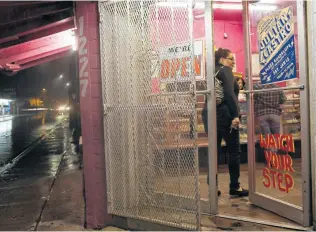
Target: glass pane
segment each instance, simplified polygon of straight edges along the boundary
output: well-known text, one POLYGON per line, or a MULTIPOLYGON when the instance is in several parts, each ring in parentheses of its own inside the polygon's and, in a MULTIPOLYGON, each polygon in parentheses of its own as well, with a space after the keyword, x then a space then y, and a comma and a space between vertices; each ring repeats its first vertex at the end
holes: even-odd
POLYGON ((254 127, 255 139, 256 179, 255 192, 298 206, 302 206, 301 147, 301 136, 300 132, 301 128, 300 113, 300 94, 299 90, 282 91, 278 88, 285 87, 296 86, 300 84, 298 64, 298 59, 296 9, 296 2, 284 1, 274 1, 273 4, 263 3, 258 3, 250 4, 252 57, 253 69, 253 77, 252 81, 255 89, 266 90, 263 92, 253 94, 255 119, 254 127), (271 9, 268 11, 263 11, 263 9, 271 9), (270 89, 278 89, 277 91, 270 89))

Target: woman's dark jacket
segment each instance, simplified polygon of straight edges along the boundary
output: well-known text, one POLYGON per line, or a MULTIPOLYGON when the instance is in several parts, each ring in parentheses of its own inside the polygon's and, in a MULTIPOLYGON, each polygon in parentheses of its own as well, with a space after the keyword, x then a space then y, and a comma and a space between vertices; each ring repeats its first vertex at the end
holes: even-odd
MULTIPOLYGON (((217 77, 222 83, 224 94, 224 102, 217 106, 217 124, 224 126, 230 126, 233 119, 240 116, 240 111, 238 101, 239 87, 237 82, 230 67, 223 66, 219 64, 216 64, 215 69, 215 74, 219 70, 217 77)), ((206 100, 202 113, 202 117, 206 133, 207 131, 207 102, 206 100)))

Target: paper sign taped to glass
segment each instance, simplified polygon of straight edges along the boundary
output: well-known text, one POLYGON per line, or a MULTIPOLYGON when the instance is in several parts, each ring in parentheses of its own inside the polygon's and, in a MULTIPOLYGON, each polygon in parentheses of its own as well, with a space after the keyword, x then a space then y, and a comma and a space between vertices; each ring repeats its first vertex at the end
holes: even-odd
POLYGON ((260 73, 261 84, 267 84, 281 82, 296 78, 296 58, 295 53, 294 32, 293 7, 287 7, 272 15, 263 18, 259 23, 257 28, 258 32, 259 47, 260 49, 259 53, 260 73))
POLYGON ((165 90, 167 83, 172 83, 180 81, 192 81, 192 77, 190 74, 191 65, 193 66, 192 71, 194 72, 195 80, 205 80, 205 50, 204 39, 202 38, 194 41, 194 60, 193 64, 191 60, 191 52, 190 43, 186 42, 167 46, 161 46, 155 54, 151 60, 151 69, 152 89, 152 93, 158 93, 165 90))
MULTIPOLYGON (((181 43, 177 44, 168 46, 163 46, 159 48, 159 58, 156 63, 159 65, 158 73, 154 74, 157 76, 160 76, 161 81, 189 80, 192 80, 189 74, 189 70, 192 64, 191 59, 191 52, 190 43, 181 43)), ((202 39, 198 40, 195 40, 193 45, 194 47, 194 55, 193 70, 195 73, 195 80, 201 80, 205 78, 204 69, 205 56, 204 55, 204 43, 202 39)))

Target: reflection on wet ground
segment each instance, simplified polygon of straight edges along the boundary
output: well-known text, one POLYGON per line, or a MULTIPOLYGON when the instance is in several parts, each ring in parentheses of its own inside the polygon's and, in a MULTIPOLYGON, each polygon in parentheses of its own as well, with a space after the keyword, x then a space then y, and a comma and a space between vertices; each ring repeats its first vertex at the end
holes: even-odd
POLYGON ((5 120, 0 120, 0 167, 8 163, 18 155, 24 149, 48 130, 52 129, 52 128, 64 118, 62 117, 50 112, 46 113, 41 113, 30 115, 21 115, 17 116, 9 117, 5 120))
POLYGON ((81 168, 81 159, 80 155, 76 153, 75 148, 70 142, 70 133, 66 122, 60 125, 44 140, 19 161, 15 166, 0 176, 0 230, 27 230, 34 229, 42 216, 44 207, 47 203, 46 201, 49 197, 58 172, 61 170, 65 173, 72 173, 81 168))

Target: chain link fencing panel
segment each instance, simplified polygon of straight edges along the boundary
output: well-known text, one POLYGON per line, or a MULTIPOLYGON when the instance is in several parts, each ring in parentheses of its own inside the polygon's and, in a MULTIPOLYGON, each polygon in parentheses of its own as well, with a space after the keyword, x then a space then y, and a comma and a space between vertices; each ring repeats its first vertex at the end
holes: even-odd
POLYGON ((187 2, 143 1, 116 1, 99 2, 102 79, 104 114, 105 152, 106 160, 108 199, 108 209, 111 214, 154 222, 179 228, 195 230, 200 228, 199 183, 198 156, 196 144, 196 114, 195 79, 193 69, 193 28, 192 9, 187 2))

